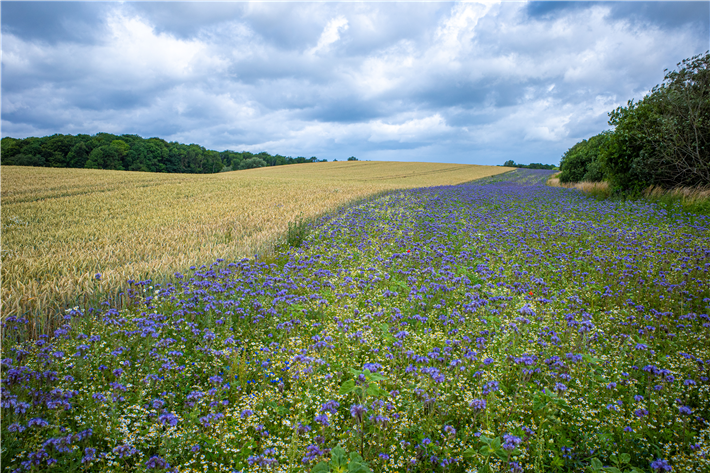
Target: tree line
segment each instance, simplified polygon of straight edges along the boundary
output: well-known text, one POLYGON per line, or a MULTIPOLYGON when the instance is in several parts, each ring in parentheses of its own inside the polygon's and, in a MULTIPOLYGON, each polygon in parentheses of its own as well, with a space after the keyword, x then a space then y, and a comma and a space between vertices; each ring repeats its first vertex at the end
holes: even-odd
POLYGON ((710 51, 682 61, 677 64, 678 70, 671 71, 665 70, 664 80, 640 101, 629 100, 626 106, 621 106, 610 112, 608 122, 613 128, 576 144, 563 155, 560 166, 560 182, 598 181, 607 180, 616 194, 637 195, 652 185, 668 189, 683 186, 693 187, 710 185, 710 51))
POLYGON ((556 168, 556 166, 551 164, 533 163, 526 165, 522 164, 518 164, 513 160, 508 160, 502 165, 505 167, 512 167, 532 169, 540 169, 551 170, 556 168))
POLYGON ((196 144, 184 144, 176 142, 168 142, 159 138, 144 138, 132 134, 117 135, 106 133, 98 133, 94 135, 81 134, 77 135, 54 134, 50 136, 19 139, 8 137, 2 138, 0 164, 10 165, 71 168, 85 168, 153 172, 182 173, 209 173, 302 163, 323 162, 328 160, 319 160, 314 156, 309 158, 274 155, 264 152, 255 154, 247 151, 238 152, 227 150, 221 152, 210 150, 196 144))

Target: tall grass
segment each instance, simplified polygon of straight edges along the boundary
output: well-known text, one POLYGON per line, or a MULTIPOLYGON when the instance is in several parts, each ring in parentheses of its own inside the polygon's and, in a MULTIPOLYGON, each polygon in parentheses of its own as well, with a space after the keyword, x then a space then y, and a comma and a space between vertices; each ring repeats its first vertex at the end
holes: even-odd
POLYGON ((268 253, 285 238, 302 239, 306 222, 351 202, 395 189, 460 183, 503 172, 499 167, 422 163, 356 162, 310 163, 309 164, 206 175, 161 174, 77 169, 60 169, 2 166, 2 318, 25 317, 29 318, 28 335, 32 337, 51 332, 66 309, 77 306, 85 309, 107 299, 120 307, 127 280, 166 281, 193 265, 221 258, 232 259, 268 253))
POLYGON ((581 191, 586 194, 594 197, 600 200, 607 198, 611 196, 611 190, 608 182, 603 181, 601 182, 587 182, 587 181, 572 183, 561 183, 558 177, 560 173, 556 173, 547 181, 547 185, 554 187, 573 188, 581 191))
MULTIPOLYGON (((658 186, 651 186, 643 192, 642 197, 647 200, 655 202, 669 209, 676 208, 684 211, 703 214, 710 215, 710 186, 690 187, 676 187, 668 190, 658 186)), ((612 190, 607 181, 599 182, 589 182, 561 183, 558 178, 559 173, 552 175, 546 184, 553 187, 573 188, 581 191, 586 194, 601 200, 612 197, 612 190)))
POLYGON ((666 189, 656 186, 651 186, 644 193, 644 197, 667 207, 677 207, 685 211, 710 215, 710 186, 692 187, 677 187, 670 189, 666 189))

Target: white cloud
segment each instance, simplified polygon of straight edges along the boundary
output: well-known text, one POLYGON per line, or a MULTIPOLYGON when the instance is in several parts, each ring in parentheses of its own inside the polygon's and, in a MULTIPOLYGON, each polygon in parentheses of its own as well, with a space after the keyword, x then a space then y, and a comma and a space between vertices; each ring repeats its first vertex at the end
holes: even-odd
POLYGON ((381 120, 374 121, 368 124, 371 130, 369 141, 374 142, 390 141, 407 142, 426 140, 433 136, 438 137, 447 131, 447 127, 444 119, 438 113, 433 115, 422 118, 413 118, 405 121, 399 124, 386 123, 381 120))
POLYGON ((126 132, 200 144, 213 149, 242 149, 303 156, 377 158, 491 162, 498 165, 506 156, 524 163, 521 153, 538 162, 555 162, 570 145, 606 128, 606 113, 631 98, 639 98, 662 79, 664 69, 707 48, 707 36, 698 28, 667 28, 660 24, 640 24, 613 13, 616 4, 567 7, 561 4, 554 16, 529 16, 529 4, 506 2, 442 4, 370 3, 247 4, 227 7, 207 4, 186 4, 175 13, 169 4, 110 4, 91 42, 51 41, 3 28, 2 136, 21 136, 66 133, 126 132), (184 15, 194 15, 194 21, 185 21, 184 15))
POLYGON ((327 51, 333 43, 337 42, 340 38, 340 34, 348 29, 349 26, 348 21, 345 17, 341 15, 330 20, 323 30, 316 46, 308 50, 306 54, 313 55, 327 51))

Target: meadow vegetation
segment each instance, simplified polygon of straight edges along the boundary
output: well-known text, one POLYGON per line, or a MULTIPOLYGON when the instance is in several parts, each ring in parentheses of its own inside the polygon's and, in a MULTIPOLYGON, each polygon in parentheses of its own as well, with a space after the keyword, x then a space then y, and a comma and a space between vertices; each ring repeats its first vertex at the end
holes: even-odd
POLYGON ((226 258, 230 260, 269 252, 291 225, 314 218, 355 200, 368 198, 394 189, 460 183, 507 170, 499 167, 418 163, 342 162, 298 164, 208 175, 166 174, 79 169, 64 169, 2 166, 2 317, 27 317, 32 337, 50 333, 65 309, 78 306, 85 310, 91 305, 110 298, 116 306, 120 304, 127 280, 151 279, 160 282, 198 262, 226 258))
POLYGON ((147 280, 132 282, 123 309, 106 305, 67 311, 55 336, 27 341, 28 319, 14 316, 5 319, 2 370, 2 465, 5 471, 80 471, 401 472, 710 472, 710 287, 710 217, 668 211, 647 201, 598 201, 574 190, 544 186, 552 172, 521 169, 468 184, 395 191, 307 224, 307 232, 292 224, 293 246, 283 246, 266 259, 246 258, 197 262, 166 285, 147 280))

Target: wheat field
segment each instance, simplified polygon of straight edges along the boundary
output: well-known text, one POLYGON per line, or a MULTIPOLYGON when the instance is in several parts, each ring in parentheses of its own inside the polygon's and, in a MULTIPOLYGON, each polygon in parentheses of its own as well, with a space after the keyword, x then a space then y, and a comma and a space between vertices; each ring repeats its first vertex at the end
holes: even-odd
POLYGON ((75 306, 86 306, 116 295, 129 279, 162 281, 192 265, 208 264, 219 258, 234 260, 272 249, 292 221, 316 217, 354 201, 395 189, 456 184, 508 171, 505 167, 425 163, 367 162, 331 162, 293 165, 207 175, 165 174, 79 169, 61 169, 3 166, 1 170, 2 270, 2 318, 23 316, 29 319, 29 335, 34 336, 50 332, 65 309, 75 306))

